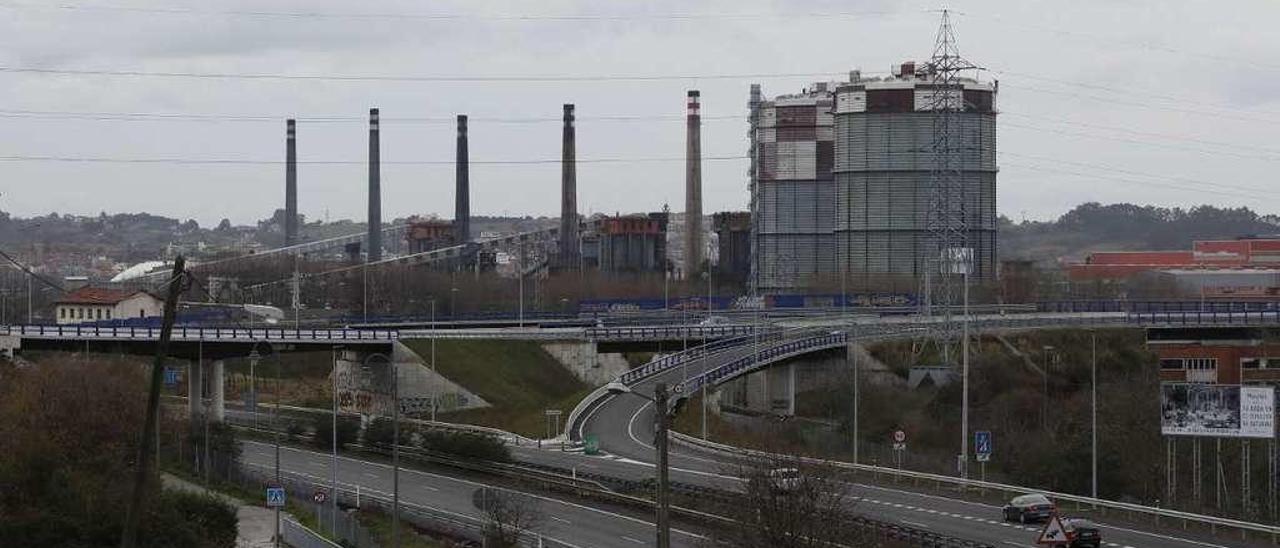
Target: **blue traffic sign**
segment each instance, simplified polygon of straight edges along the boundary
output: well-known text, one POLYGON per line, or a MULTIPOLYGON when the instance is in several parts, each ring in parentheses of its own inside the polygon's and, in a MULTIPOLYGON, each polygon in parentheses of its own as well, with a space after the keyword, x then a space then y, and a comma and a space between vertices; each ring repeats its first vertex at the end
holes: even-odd
POLYGON ((177 385, 179 380, 179 371, 175 368, 169 367, 165 367, 164 372, 164 384, 169 387, 173 387, 177 385))
POLYGON ((282 487, 268 487, 266 491, 267 507, 283 507, 285 504, 285 489, 282 487))
POLYGON ((976 431, 974 435, 974 442, 975 452, 978 456, 980 460, 986 460, 992 452, 993 448, 992 432, 988 431, 976 431))

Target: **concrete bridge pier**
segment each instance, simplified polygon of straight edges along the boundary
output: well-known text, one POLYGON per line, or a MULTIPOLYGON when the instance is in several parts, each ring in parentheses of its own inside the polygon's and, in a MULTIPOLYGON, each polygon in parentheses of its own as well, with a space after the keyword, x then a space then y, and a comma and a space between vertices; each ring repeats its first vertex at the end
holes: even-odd
POLYGON ((204 413, 203 404, 203 379, 201 363, 198 361, 193 361, 188 363, 188 407, 189 417, 193 422, 204 413))
POLYGON ((788 416, 794 416, 795 412, 796 386, 796 364, 792 362, 784 365, 768 367, 764 372, 766 378, 764 389, 766 395, 767 411, 775 415, 788 416))
POLYGON ((210 413, 213 421, 218 422, 223 422, 225 418, 224 377, 224 361, 219 360, 212 362, 211 373, 209 380, 210 397, 212 401, 210 413))

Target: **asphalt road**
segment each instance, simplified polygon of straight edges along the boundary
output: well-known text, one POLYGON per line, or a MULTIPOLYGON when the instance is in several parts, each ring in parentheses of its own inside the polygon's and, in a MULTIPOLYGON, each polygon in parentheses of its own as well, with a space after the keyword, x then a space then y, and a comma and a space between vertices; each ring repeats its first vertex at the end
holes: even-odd
MULTIPOLYGON (((529 493, 537 501, 538 507, 545 518, 536 530, 550 547, 580 548, 609 547, 632 548, 652 545, 655 529, 652 521, 571 502, 529 493)), ((400 472, 400 501, 407 507, 416 507, 476 523, 482 523, 482 513, 473 505, 473 493, 485 485, 473 481, 402 468, 400 472)), ((338 482, 343 490, 359 488, 364 496, 374 496, 390 500, 392 496, 393 475, 391 465, 338 457, 338 482)), ((283 474, 306 479, 327 487, 331 485, 333 459, 330 454, 285 447, 280 449, 280 466, 283 474)), ((275 461, 274 445, 251 441, 244 441, 242 460, 245 465, 267 471, 273 470, 275 461)), ((672 546, 694 547, 700 537, 681 528, 672 531, 672 546)), ((301 493, 291 493, 290 496, 308 496, 301 493)))
MULTIPOLYGON (((1041 526, 1003 522, 999 506, 877 485, 859 483, 851 485, 851 495, 856 502, 856 511, 872 518, 899 523, 939 533, 998 546, 1034 547, 1041 526)), ((618 473, 640 474, 640 478, 653 476, 655 458, 653 445, 653 403, 636 395, 623 394, 614 396, 596 408, 583 422, 583 432, 597 435, 604 456, 596 457, 562 455, 554 457, 560 463, 618 473)), ((1242 546, 1220 538, 1192 536, 1179 528, 1157 529, 1134 529, 1100 521, 1104 545, 1114 548, 1206 548, 1242 546)), ((733 488, 739 480, 732 476, 731 464, 722 456, 672 444, 670 450, 671 480, 733 488)), ((646 379, 631 387, 635 392, 652 397, 654 384, 662 380, 670 386, 703 368, 700 363, 686 372, 678 368, 646 379)), ((737 347, 707 357, 709 369, 755 351, 749 345, 745 348, 737 347)), ((532 459, 537 457, 520 453, 521 458, 532 459)), ((698 412, 687 407, 683 412, 698 412)))

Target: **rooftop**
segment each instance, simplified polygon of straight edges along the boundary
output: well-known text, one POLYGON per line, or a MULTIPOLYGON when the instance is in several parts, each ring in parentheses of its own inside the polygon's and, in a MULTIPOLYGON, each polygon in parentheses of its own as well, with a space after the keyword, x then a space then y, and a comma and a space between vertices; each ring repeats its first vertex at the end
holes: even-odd
POLYGON ((147 293, 140 290, 126 290, 90 287, 84 287, 69 292, 54 302, 58 304, 85 304, 114 305, 139 293, 147 293))

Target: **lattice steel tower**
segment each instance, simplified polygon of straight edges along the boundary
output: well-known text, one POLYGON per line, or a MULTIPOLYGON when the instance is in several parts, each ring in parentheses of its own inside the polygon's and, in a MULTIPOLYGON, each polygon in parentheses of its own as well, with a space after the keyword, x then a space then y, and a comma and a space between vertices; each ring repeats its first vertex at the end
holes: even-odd
POLYGON ((965 149, 961 133, 960 113, 965 110, 965 96, 960 74, 980 68, 960 56, 947 10, 943 10, 941 24, 937 33, 932 56, 923 69, 931 81, 930 109, 933 119, 932 165, 930 179, 929 206, 926 227, 933 254, 925 277, 926 313, 941 315, 941 320, 935 324, 934 340, 941 351, 944 365, 952 365, 951 347, 956 340, 959 326, 952 309, 958 304, 962 281, 957 279, 964 269, 973 269, 973 250, 968 241, 969 214, 965 207, 969 201, 961 172, 961 154, 965 149))

